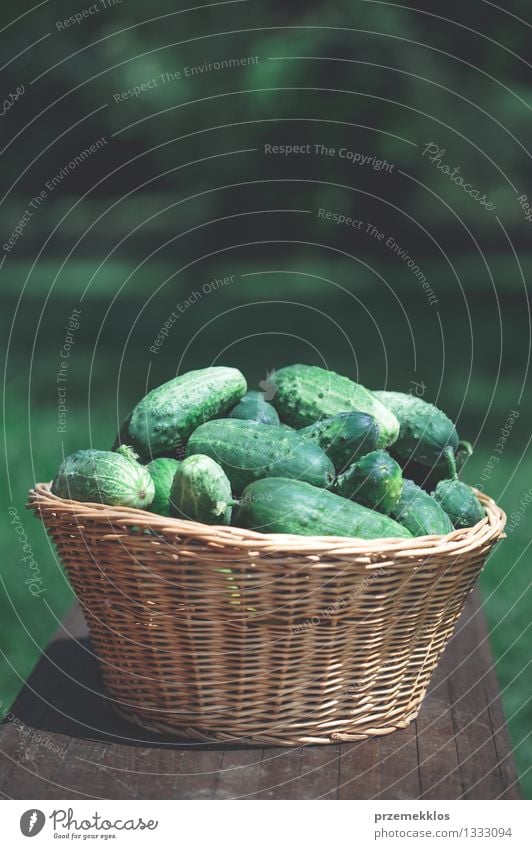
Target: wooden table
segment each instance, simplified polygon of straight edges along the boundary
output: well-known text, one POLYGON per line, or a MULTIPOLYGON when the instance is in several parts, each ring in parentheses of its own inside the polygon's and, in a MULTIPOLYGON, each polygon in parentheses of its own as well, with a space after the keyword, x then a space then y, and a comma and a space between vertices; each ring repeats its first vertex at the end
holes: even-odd
POLYGON ((482 613, 477 594, 473 594, 436 672, 417 721, 404 730, 382 737, 356 743, 290 748, 266 748, 188 744, 146 733, 116 716, 107 706, 96 662, 90 647, 85 622, 78 606, 74 609, 51 643, 0 729, 0 796, 13 799, 97 798, 108 799, 235 799, 519 799, 518 785, 482 613))

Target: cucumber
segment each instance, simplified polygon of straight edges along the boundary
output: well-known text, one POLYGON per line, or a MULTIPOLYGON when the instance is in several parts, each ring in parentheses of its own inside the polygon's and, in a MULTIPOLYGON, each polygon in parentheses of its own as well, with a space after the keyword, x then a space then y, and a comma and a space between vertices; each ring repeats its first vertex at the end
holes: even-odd
MULTIPOLYGON (((438 408, 416 396, 404 393, 388 391, 375 391, 375 395, 398 419, 400 426, 399 435, 390 452, 401 464, 414 462, 430 469, 436 475, 448 476, 449 470, 447 456, 450 452, 456 452, 459 445, 459 438, 453 422, 438 408)), ((405 472, 409 474, 409 469, 405 467, 405 472)))
POLYGON ((154 499, 149 507, 149 511, 166 516, 170 516, 169 502, 173 479, 176 471, 180 464, 178 460, 172 458, 162 457, 152 461, 146 466, 154 483, 155 491, 154 499))
POLYGON ((444 457, 439 463, 435 463, 431 466, 421 464, 413 460, 409 460, 401 463, 404 476, 412 480, 432 495, 438 483, 443 480, 455 477, 456 470, 460 471, 473 452, 472 447, 469 442, 461 440, 458 444, 458 448, 455 453, 452 448, 445 448, 444 457))
POLYGON ((474 526, 485 517, 485 511, 482 505, 470 487, 457 479, 453 480, 448 479, 438 482, 433 496, 448 516, 455 528, 465 528, 474 526))
POLYGON ((176 452, 180 445, 201 423, 225 412, 235 405, 245 393, 247 388, 245 379, 238 369, 223 367, 211 367, 186 373, 167 382, 149 392, 134 408, 124 423, 114 445, 124 442, 133 446, 144 461, 176 452))
POLYGON ((256 480, 267 477, 299 478, 316 486, 327 487, 333 482, 335 472, 331 461, 319 446, 282 427, 234 419, 217 419, 201 425, 190 437, 186 451, 187 457, 196 454, 207 454, 219 463, 227 475, 236 494, 241 493, 246 486, 256 480))
POLYGON ((397 505, 391 512, 391 516, 406 527, 413 536, 434 535, 443 535, 452 532, 453 528, 450 518, 437 501, 430 495, 419 487, 412 480, 404 480, 401 496, 397 505))
POLYGON ((338 477, 335 490, 338 494, 378 511, 388 514, 397 506, 400 498, 403 484, 402 471, 398 463, 385 451, 379 450, 368 453, 350 466, 345 473, 338 477))
POLYGON ((379 429, 375 418, 365 413, 357 412, 345 412, 314 423, 298 431, 299 435, 318 444, 330 458, 337 472, 341 472, 359 457, 374 450, 379 440, 379 429))
POLYGON ((237 405, 227 414, 229 418, 257 421, 263 424, 274 425, 279 425, 280 421, 277 411, 271 404, 264 400, 264 393, 256 391, 248 391, 237 405))
POLYGON ((235 525, 268 533, 281 533, 307 535, 355 537, 366 539, 390 537, 407 538, 411 536, 407 529, 388 517, 339 496, 327 490, 321 489, 305 482, 282 477, 259 480, 249 485, 245 490, 234 520, 235 525))
POLYGON ((189 457, 180 463, 174 477, 170 497, 170 511, 171 515, 207 524, 229 525, 231 520, 232 506, 236 503, 232 497, 230 483, 222 468, 210 457, 198 454, 189 457))
POLYGON ((66 457, 53 480, 51 489, 52 493, 62 498, 84 502, 97 502, 114 506, 118 505, 139 508, 147 508, 154 499, 154 484, 147 468, 137 462, 137 455, 127 446, 122 446, 115 452, 90 449, 78 451, 66 457))
POLYGON ((431 495, 438 482, 449 477, 449 468, 447 464, 435 464, 430 467, 411 460, 402 462, 396 457, 402 468, 403 477, 411 480, 431 495))
POLYGON ((363 386, 352 381, 348 378, 316 366, 300 365, 293 365, 281 369, 270 377, 275 391, 273 402, 282 420, 297 428, 304 428, 323 418, 330 417, 343 412, 361 412, 371 415, 376 419, 379 429, 379 439, 376 447, 383 448, 393 443, 399 434, 399 424, 394 414, 389 411, 374 394, 363 386))

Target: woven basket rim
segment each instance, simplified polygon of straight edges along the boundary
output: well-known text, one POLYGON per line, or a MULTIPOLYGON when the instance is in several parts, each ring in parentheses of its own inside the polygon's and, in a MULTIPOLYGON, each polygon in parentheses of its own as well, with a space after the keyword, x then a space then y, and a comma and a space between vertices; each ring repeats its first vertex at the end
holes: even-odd
POLYGON ((474 527, 456 530, 446 535, 431 535, 409 538, 388 538, 368 539, 332 536, 307 536, 291 534, 269 534, 232 526, 212 525, 171 517, 165 517, 142 509, 68 500, 52 494, 50 482, 37 484, 29 492, 27 507, 37 511, 69 513, 79 521, 88 520, 105 522, 115 534, 117 525, 138 527, 152 530, 159 533, 192 538, 211 546, 228 545, 265 552, 269 551, 288 554, 301 553, 306 555, 327 553, 343 555, 350 553, 359 555, 380 553, 389 555, 416 556, 421 553, 430 554, 469 551, 504 537, 506 514, 488 495, 472 488, 486 510, 486 517, 474 527))

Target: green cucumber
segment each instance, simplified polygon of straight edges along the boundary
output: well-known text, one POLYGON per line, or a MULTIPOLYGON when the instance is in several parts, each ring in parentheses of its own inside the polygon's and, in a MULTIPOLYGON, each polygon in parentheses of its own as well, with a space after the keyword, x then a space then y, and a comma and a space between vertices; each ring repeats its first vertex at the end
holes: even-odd
POLYGON ((223 367, 211 367, 188 372, 165 383, 149 392, 134 408, 122 426, 115 445, 124 442, 133 446, 143 460, 147 461, 162 455, 174 454, 182 443, 201 423, 224 413, 236 404, 247 390, 246 380, 238 369, 223 367))
POLYGON ((406 527, 413 536, 434 535, 444 535, 452 532, 453 528, 450 518, 437 501, 430 495, 419 487, 412 480, 404 480, 401 496, 397 505, 391 512, 391 516, 406 527))
POLYGON ((451 479, 439 481, 433 494, 434 499, 438 502, 450 519, 455 528, 465 528, 474 526, 485 517, 485 511, 482 505, 470 487, 466 484, 456 479, 451 479))
POLYGON ((399 435, 390 452, 403 466, 406 473, 410 475, 410 470, 406 467, 407 463, 414 462, 428 468, 435 474, 448 475, 448 454, 457 450, 460 443, 454 423, 437 407, 416 396, 406 393, 387 391, 375 391, 375 395, 398 419, 400 426, 399 435))
POLYGON ((354 537, 366 539, 383 538, 407 538, 411 536, 407 529, 390 518, 340 496, 302 481, 285 478, 266 478, 250 484, 245 490, 234 520, 234 525, 268 533, 279 533, 308 535, 354 537))
POLYGON ((435 464, 431 467, 423 465, 411 460, 402 463, 396 455, 396 458, 402 467, 403 477, 410 479, 418 485, 424 490, 429 493, 433 492, 438 482, 449 477, 450 470, 447 464, 435 464))
POLYGON ((264 393, 256 391, 248 391, 235 407, 226 415, 230 418, 257 421, 263 424, 274 425, 279 425, 280 421, 277 411, 271 404, 264 400, 264 393))
POLYGON ((343 474, 338 477, 335 490, 339 495, 351 499, 372 509, 388 514, 397 506, 400 498, 403 484, 402 471, 398 463, 385 451, 377 450, 369 453, 350 466, 343 474))
POLYGON ((189 457, 181 462, 174 476, 170 497, 170 511, 171 515, 194 521, 210 524, 227 525, 231 523, 232 506, 236 503, 232 497, 230 483, 222 468, 210 457, 198 454, 189 457))
POLYGON ((235 419, 216 419, 203 424, 193 433, 188 442, 186 452, 187 456, 198 454, 206 454, 218 462, 227 474, 235 493, 240 493, 250 482, 267 477, 282 477, 297 478, 317 486, 326 487, 333 482, 335 474, 333 464, 319 446, 282 427, 235 419))
POLYGON ((379 430, 376 420, 373 416, 360 412, 344 412, 314 423, 298 431, 299 435, 318 444, 330 458, 337 472, 341 472, 359 457, 374 450, 379 440, 379 430))
POLYGON ((154 483, 155 491, 154 498, 149 508, 150 512, 166 516, 170 516, 169 502, 173 479, 176 471, 180 464, 178 460, 172 458, 162 457, 150 462, 146 467, 148 470, 154 483))
POLYGON ((330 417, 343 412, 361 412, 371 415, 376 419, 379 429, 379 440, 376 447, 384 448, 395 441, 399 432, 399 424, 394 414, 390 412, 372 392, 348 378, 319 367, 304 365, 293 365, 281 369, 273 374, 270 379, 275 391, 273 402, 282 420, 297 428, 304 428, 323 418, 330 417))
POLYGON ((137 455, 127 446, 122 446, 115 452, 90 449, 78 451, 66 457, 53 480, 51 489, 52 493, 62 498, 84 502, 96 502, 114 506, 123 506, 139 508, 148 508, 154 497, 154 485, 147 468, 137 462, 137 455))

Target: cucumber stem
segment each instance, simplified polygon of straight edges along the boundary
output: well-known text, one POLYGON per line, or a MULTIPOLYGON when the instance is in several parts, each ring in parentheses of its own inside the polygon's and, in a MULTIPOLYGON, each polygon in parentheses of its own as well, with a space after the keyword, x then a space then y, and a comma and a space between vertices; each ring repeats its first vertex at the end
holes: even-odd
POLYGON ((456 462, 458 470, 461 470, 465 463, 468 458, 472 455, 473 451, 472 445, 468 441, 462 440, 458 442, 458 447, 456 453, 456 462))
POLYGON ((133 449, 130 445, 121 444, 115 451, 126 459, 136 464, 138 462, 139 456, 133 449))
POLYGON ((458 476, 455 455, 454 450, 448 445, 444 450, 444 455, 447 462, 451 480, 457 480, 458 476))

